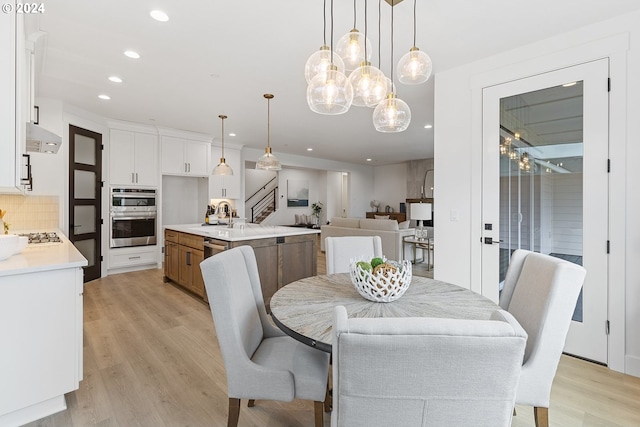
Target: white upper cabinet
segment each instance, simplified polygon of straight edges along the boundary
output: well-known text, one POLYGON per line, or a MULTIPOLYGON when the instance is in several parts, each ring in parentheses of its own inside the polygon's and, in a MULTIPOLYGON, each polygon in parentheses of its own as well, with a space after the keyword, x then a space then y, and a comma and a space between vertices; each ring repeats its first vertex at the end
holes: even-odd
POLYGON ((148 186, 154 187, 158 185, 158 144, 156 135, 125 130, 115 129, 110 129, 110 185, 119 185, 148 186))
MULTIPOLYGON (((225 162, 233 169, 233 175, 227 176, 211 175, 209 181, 209 192, 210 198, 215 199, 223 198, 239 200, 242 198, 241 183, 242 172, 241 167, 241 150, 228 147, 225 143, 225 162)), ((213 146, 212 151, 212 158, 213 162, 212 171, 219 162, 222 148, 213 146)))
POLYGON ((210 143, 206 142, 171 136, 163 135, 161 138, 161 170, 162 174, 174 175, 197 176, 207 176, 212 172, 209 170, 210 158, 210 143))

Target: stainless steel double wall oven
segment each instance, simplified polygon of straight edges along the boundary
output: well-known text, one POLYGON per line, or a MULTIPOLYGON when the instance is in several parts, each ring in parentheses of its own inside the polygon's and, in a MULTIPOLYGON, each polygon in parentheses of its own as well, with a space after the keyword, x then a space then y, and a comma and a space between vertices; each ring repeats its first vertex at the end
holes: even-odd
POLYGON ((155 189, 129 188, 112 188, 110 198, 110 247, 114 248, 153 245, 157 243, 157 198, 155 189))

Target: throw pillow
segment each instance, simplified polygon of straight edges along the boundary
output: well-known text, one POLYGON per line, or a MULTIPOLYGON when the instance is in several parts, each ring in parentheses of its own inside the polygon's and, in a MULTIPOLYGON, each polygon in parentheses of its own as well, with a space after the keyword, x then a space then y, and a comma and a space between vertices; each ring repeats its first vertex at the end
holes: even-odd
POLYGON ((374 215, 374 218, 377 219, 388 219, 390 218, 389 215, 374 215))
POLYGON ((408 229, 409 227, 410 221, 408 220, 401 222, 398 224, 398 228, 402 230, 403 229, 408 229))

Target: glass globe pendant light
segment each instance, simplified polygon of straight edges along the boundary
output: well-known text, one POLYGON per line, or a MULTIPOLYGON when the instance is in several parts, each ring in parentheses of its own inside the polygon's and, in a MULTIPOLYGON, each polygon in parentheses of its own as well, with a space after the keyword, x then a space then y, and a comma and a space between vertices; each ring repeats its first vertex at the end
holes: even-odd
POLYGON ((233 175, 233 171, 231 167, 226 163, 224 155, 224 120, 228 117, 225 115, 218 115, 222 122, 222 132, 221 155, 220 162, 214 169, 212 173, 213 175, 224 176, 229 176, 233 175))
MULTIPOLYGON (((405 102, 398 98, 393 91, 387 97, 376 106, 373 115, 373 123, 377 131, 386 133, 401 132, 407 129, 411 120, 411 112, 409 107, 405 102)), ((393 40, 394 6, 392 6, 391 13, 391 81, 393 87, 393 40)))
POLYGON ((417 0, 414 0, 414 41, 413 46, 408 53, 403 56, 398 63, 397 68, 399 81, 404 84, 411 85, 420 84, 426 82, 430 77, 432 73, 432 62, 429 56, 424 52, 419 50, 416 46, 416 6, 417 0))
POLYGON ((382 75, 382 79, 376 79, 372 80, 372 86, 370 90, 372 95, 366 103, 366 107, 375 108, 379 103, 379 102, 386 98, 389 93, 394 92, 394 89, 390 79, 384 75, 384 74, 381 70, 381 0, 378 0, 378 69, 382 75))
MULTIPOLYGON (((368 61, 365 61, 349 75, 349 80, 352 85, 354 93, 353 98, 353 105, 360 106, 376 106, 387 94, 375 89, 381 86, 380 82, 384 82, 385 77, 382 72, 368 61)), ((367 37, 367 4, 365 1, 365 40, 367 37)), ((367 49, 365 44, 365 58, 367 55, 367 49)))
POLYGON ((367 37, 358 31, 356 27, 356 0, 354 0, 354 25, 352 30, 340 38, 336 46, 336 54, 342 58, 345 68, 345 73, 349 74, 361 65, 361 63, 370 60, 371 52, 371 43, 367 37))
MULTIPOLYGON (((319 73, 326 73, 332 61, 332 52, 326 41, 326 0, 323 1, 323 24, 324 40, 323 44, 318 51, 315 52, 310 56, 305 64, 305 78, 308 84, 310 83, 313 77, 319 73)), ((344 64, 341 58, 336 56, 333 60, 335 61, 335 64, 340 70, 344 70, 344 64)))
MULTIPOLYGON (((336 115, 346 113, 349 109, 353 100, 353 87, 343 72, 342 73, 333 62, 333 52, 331 48, 331 53, 332 61, 328 68, 326 73, 317 73, 311 80, 307 88, 307 101, 311 110, 319 114, 332 115, 336 115)), ((333 0, 331 0, 331 39, 333 44, 333 0)))
POLYGON ((263 170, 267 170, 278 171, 282 169, 281 164, 277 157, 273 155, 270 145, 270 100, 274 98, 274 95, 270 94, 263 94, 264 98, 267 99, 268 107, 268 119, 267 146, 265 149, 265 154, 260 157, 256 163, 255 169, 263 170))

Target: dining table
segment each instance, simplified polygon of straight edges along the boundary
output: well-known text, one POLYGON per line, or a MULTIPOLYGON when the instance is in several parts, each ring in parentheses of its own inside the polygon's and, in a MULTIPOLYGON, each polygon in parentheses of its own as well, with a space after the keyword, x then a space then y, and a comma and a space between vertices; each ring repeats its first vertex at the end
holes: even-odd
POLYGON ((497 304, 485 297, 465 288, 445 282, 424 277, 413 276, 409 288, 403 296, 393 302, 375 302, 366 299, 358 293, 351 281, 349 273, 332 274, 312 276, 295 281, 279 289, 272 297, 270 303, 271 316, 275 324, 288 335, 301 342, 326 352, 331 352, 334 306, 345 306, 349 318, 422 317, 449 318, 480 320, 488 320, 493 312, 501 308, 497 304))

